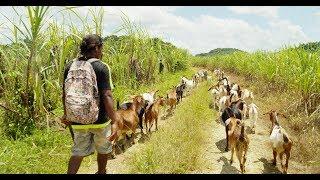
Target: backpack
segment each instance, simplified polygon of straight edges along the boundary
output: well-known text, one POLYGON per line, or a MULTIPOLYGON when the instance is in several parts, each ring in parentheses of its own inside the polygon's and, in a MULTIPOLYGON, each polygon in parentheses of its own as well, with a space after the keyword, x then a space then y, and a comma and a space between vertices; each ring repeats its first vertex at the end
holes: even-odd
POLYGON ((93 58, 86 61, 80 61, 76 59, 73 62, 68 72, 67 79, 66 77, 64 90, 65 92, 65 97, 66 117, 68 121, 84 124, 91 124, 97 121, 99 112, 99 96, 97 84, 96 75, 91 63, 99 60, 93 58))

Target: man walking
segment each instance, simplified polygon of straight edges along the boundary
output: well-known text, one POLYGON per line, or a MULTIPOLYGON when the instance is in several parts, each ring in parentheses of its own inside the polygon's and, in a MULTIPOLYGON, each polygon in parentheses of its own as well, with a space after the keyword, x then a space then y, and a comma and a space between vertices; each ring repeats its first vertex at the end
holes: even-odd
POLYGON ((101 62, 103 45, 102 38, 97 35, 92 34, 84 37, 80 46, 80 56, 73 61, 66 65, 64 73, 63 94, 64 115, 62 118, 62 122, 70 127, 73 134, 74 144, 72 148, 72 155, 69 161, 68 170, 68 174, 76 174, 84 157, 89 156, 97 150, 98 174, 105 174, 108 156, 112 151, 112 145, 106 138, 111 134, 109 117, 113 123, 116 119, 113 107, 113 102, 112 91, 113 88, 110 69, 108 65, 101 62))

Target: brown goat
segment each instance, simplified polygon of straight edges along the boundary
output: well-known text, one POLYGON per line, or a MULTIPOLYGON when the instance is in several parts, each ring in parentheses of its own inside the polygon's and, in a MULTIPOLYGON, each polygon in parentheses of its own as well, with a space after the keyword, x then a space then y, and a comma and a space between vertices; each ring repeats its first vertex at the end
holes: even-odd
POLYGON ((136 129, 139 122, 139 120, 137 110, 141 108, 144 104, 144 101, 142 96, 138 95, 133 97, 133 102, 129 109, 125 109, 127 110, 120 109, 115 112, 116 114, 117 119, 111 126, 111 134, 108 138, 109 141, 112 142, 113 148, 113 156, 115 153, 115 144, 117 143, 118 139, 120 136, 125 134, 129 131, 131 130, 132 132, 132 143, 135 144, 134 140, 135 136, 136 129))
POLYGON ((277 166, 276 165, 277 163, 276 158, 277 160, 277 156, 279 153, 282 169, 283 169, 283 173, 286 174, 287 172, 288 166, 288 162, 291 154, 291 150, 293 143, 286 132, 285 129, 280 126, 279 123, 277 115, 281 115, 286 118, 286 116, 273 110, 269 112, 264 114, 269 114, 272 125, 270 136, 270 140, 272 144, 273 152, 273 165, 277 166), (281 162, 283 162, 283 157, 284 153, 286 156, 286 160, 285 165, 281 162))
POLYGON ((177 96, 175 87, 172 88, 174 89, 167 94, 166 104, 170 106, 170 108, 168 110, 169 114, 172 114, 173 109, 176 107, 177 103, 177 96))
POLYGON ((145 121, 146 131, 147 131, 151 132, 151 128, 153 125, 154 120, 155 122, 156 130, 158 130, 157 124, 158 122, 159 113, 160 109, 160 106, 164 106, 165 102, 165 100, 161 97, 160 97, 146 110, 145 117, 145 121), (149 125, 149 130, 148 127, 148 123, 149 125))
POLYGON ((285 118, 287 118, 284 114, 276 112, 275 110, 271 110, 268 112, 263 114, 263 115, 267 115, 268 113, 269 117, 269 118, 272 124, 271 123, 270 134, 271 134, 273 128, 277 118, 277 115, 279 115, 285 118))
POLYGON ((231 153, 230 164, 234 163, 233 162, 233 158, 234 150, 236 151, 236 154, 239 161, 241 172, 241 173, 245 173, 245 167, 246 157, 249 145, 249 139, 244 130, 244 122, 243 122, 239 119, 237 119, 232 117, 228 120, 230 120, 228 132, 229 142, 229 146, 231 149, 231 153))

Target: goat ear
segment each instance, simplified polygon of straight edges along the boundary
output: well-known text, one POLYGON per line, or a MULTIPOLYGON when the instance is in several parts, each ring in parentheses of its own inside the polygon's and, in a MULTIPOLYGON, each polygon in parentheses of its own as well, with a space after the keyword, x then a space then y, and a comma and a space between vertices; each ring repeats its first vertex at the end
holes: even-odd
POLYGON ((272 110, 271 110, 267 112, 262 115, 270 114, 272 110))

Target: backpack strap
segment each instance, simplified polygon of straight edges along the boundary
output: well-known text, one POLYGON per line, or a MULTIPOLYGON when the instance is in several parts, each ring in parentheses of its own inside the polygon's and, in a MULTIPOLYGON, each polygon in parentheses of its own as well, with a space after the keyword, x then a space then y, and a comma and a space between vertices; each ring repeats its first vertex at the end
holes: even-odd
POLYGON ((91 59, 87 60, 87 62, 92 63, 100 60, 96 58, 89 58, 91 59))

